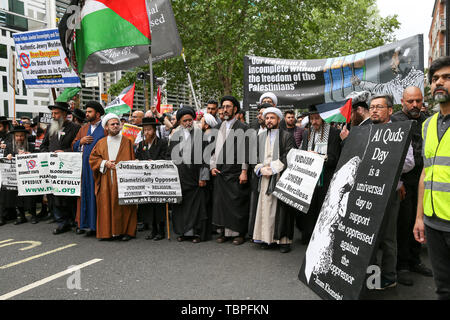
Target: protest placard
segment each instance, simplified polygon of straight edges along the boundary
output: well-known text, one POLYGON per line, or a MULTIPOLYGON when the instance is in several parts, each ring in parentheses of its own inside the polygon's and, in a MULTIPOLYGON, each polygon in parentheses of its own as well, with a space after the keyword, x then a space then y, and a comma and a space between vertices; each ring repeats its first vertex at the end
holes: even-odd
POLYGON ((123 125, 122 134, 123 136, 130 137, 135 139, 141 131, 142 129, 138 126, 137 126, 130 124, 126 123, 123 125))
POLYGON ((15 162, 16 162, 14 157, 10 161, 6 158, 0 158, 0 179, 1 189, 2 191, 11 190, 17 190, 17 179, 15 162))
POLYGON ((61 44, 58 29, 48 29, 44 30, 16 33, 13 34, 18 61, 22 72, 25 84, 28 89, 43 88, 68 87, 81 87, 81 83, 79 78, 69 65, 67 58, 61 44))
POLYGON ((385 213, 390 204, 390 198, 396 194, 397 185, 410 142, 411 121, 406 121, 386 124, 355 127, 350 131, 324 201, 298 277, 322 298, 339 300, 356 299, 360 297, 367 276, 366 272, 375 254, 380 240, 379 235, 385 213))
POLYGON ((153 161, 131 161, 119 162, 116 167, 117 172, 117 176, 119 204, 124 205, 147 203, 179 203, 182 199, 182 195, 180 181, 177 168, 172 161, 159 160, 153 161))
POLYGON ((284 109, 304 109, 309 105, 318 105, 346 101, 348 96, 353 92, 368 91, 373 94, 391 94, 394 98, 394 103, 400 104, 404 88, 411 86, 417 86, 423 90, 424 76, 423 51, 423 35, 417 35, 394 43, 342 57, 323 59, 298 60, 251 56, 244 56, 244 89, 243 106, 244 110, 256 109, 262 94, 266 92, 272 92, 277 96, 278 102, 277 107, 284 109))
POLYGON ((21 155, 16 156, 17 183, 19 196, 35 195, 52 194, 60 196, 80 196, 81 173, 82 167, 82 154, 74 152, 64 152, 60 153, 41 153, 21 155))
POLYGON ((321 174, 324 161, 324 157, 318 154, 297 149, 291 149, 287 156, 287 168, 283 173, 276 185, 273 195, 282 201, 304 213, 308 212, 312 197, 318 180, 321 174))

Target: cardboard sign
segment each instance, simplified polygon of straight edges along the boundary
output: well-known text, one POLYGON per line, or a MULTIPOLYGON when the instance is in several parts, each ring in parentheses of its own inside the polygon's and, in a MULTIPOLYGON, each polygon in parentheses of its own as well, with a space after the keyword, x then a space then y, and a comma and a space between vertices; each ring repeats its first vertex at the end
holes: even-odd
POLYGON ((40 153, 21 155, 16 155, 16 165, 18 192, 19 196, 51 194, 62 196, 80 196, 81 186, 82 158, 82 154, 77 152, 63 152, 59 153, 40 153))
POLYGON ((17 183, 16 166, 16 162, 14 157, 10 161, 6 158, 0 158, 0 179, 1 189, 2 191, 9 190, 17 190, 17 183))
POLYGON ((67 58, 61 44, 58 29, 49 29, 45 30, 17 33, 13 34, 18 61, 21 68, 25 84, 28 89, 43 88, 68 87, 81 87, 81 83, 79 78, 70 66, 67 58))
POLYGON ((343 149, 337 166, 324 201, 298 277, 323 299, 358 299, 366 283, 367 271, 378 246, 380 228, 392 194, 396 192, 398 182, 410 142, 411 121, 406 121, 379 125, 372 125, 352 128, 343 149))
POLYGON ((276 185, 273 195, 282 201, 302 212, 307 214, 317 182, 320 177, 323 167, 324 159, 321 155, 297 149, 291 149, 287 156, 287 161, 288 167, 283 173, 276 185))
POLYGON ((147 203, 177 203, 181 202, 182 198, 181 186, 177 166, 171 161, 159 160, 153 161, 127 161, 118 163, 116 167, 117 172, 119 204, 124 205, 147 203))
POLYGON ((122 134, 123 136, 130 137, 134 139, 136 138, 141 131, 142 130, 140 127, 130 124, 126 123, 123 125, 122 134))

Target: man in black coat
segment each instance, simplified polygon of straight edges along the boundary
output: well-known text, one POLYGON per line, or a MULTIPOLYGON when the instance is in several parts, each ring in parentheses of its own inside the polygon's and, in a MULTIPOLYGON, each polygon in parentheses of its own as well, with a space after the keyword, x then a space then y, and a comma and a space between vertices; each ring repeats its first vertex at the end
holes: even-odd
MULTIPOLYGON (((168 141, 165 139, 158 138, 156 134, 157 128, 161 123, 156 121, 156 119, 152 117, 144 117, 141 125, 143 126, 143 140, 138 145, 135 152, 136 159, 141 161, 162 160, 168 160, 168 141)), ((149 235, 144 238, 148 240, 152 239, 156 241, 164 239, 165 234, 164 230, 165 204, 155 203, 148 203, 146 204, 139 204, 138 209, 138 221, 142 221, 152 226, 150 235, 149 235)))
POLYGON ((404 90, 402 100, 402 109, 391 116, 391 122, 414 120, 411 128, 412 134, 412 143, 415 165, 413 169, 406 173, 402 174, 401 179, 404 185, 406 193, 401 201, 397 223, 397 264, 398 276, 397 281, 404 285, 414 285, 409 271, 413 271, 431 277, 433 272, 423 264, 420 258, 421 244, 415 241, 412 231, 416 217, 418 197, 418 185, 423 167, 422 148, 422 124, 427 118, 425 114, 421 112, 423 101, 423 95, 420 88, 411 86, 404 90))
POLYGON ((177 120, 179 123, 179 127, 170 138, 169 148, 169 152, 171 159, 176 165, 178 170, 182 192, 182 202, 172 205, 173 229, 179 236, 177 239, 178 242, 189 240, 196 243, 210 239, 211 231, 210 212, 208 211, 209 195, 209 188, 207 188, 207 182, 209 179, 209 170, 202 157, 205 144, 203 140, 202 130, 194 125, 195 111, 190 107, 183 107, 177 111, 177 120))
MULTIPOLYGON (((66 119, 67 115, 71 113, 69 105, 64 102, 56 102, 55 105, 48 106, 52 114, 52 122, 48 128, 43 141, 40 147, 40 152, 72 152, 72 143, 81 127, 79 125, 66 119)), ((72 220, 72 209, 76 204, 76 198, 74 197, 48 195, 49 205, 52 208, 55 219, 58 224, 57 228, 52 233, 56 235, 71 230, 72 220)))
POLYGON ((315 106, 309 106, 309 120, 311 125, 310 130, 304 132, 303 136, 301 149, 323 155, 325 158, 324 166, 313 196, 308 213, 300 216, 300 220, 298 224, 302 229, 302 244, 308 244, 313 231, 330 183, 340 156, 341 148, 340 131, 324 121, 321 117, 315 106))
MULTIPOLYGON (((33 196, 18 196, 17 190, 9 190, 7 191, 2 191, 0 198, 3 207, 12 213, 16 213, 16 206, 18 210, 17 217, 15 225, 21 224, 27 222, 25 215, 25 210, 29 210, 32 215, 31 222, 34 224, 38 222, 35 210, 34 212, 30 210, 33 203, 33 196)), ((34 151, 34 142, 29 142, 28 137, 29 133, 24 126, 15 126, 11 132, 12 140, 8 142, 4 151, 7 159, 10 160, 17 155, 33 153, 34 151)))
POLYGON ((240 109, 240 104, 236 98, 232 96, 226 96, 221 99, 221 105, 224 111, 224 120, 220 126, 214 153, 210 162, 210 168, 214 181, 213 208, 213 224, 220 229, 220 234, 217 240, 218 243, 223 243, 229 238, 233 238, 233 244, 238 245, 243 244, 245 235, 248 231, 250 187, 249 187, 247 171, 249 167, 246 158, 248 150, 246 141, 243 137, 245 132, 249 127, 245 124, 236 120, 235 115, 240 109))

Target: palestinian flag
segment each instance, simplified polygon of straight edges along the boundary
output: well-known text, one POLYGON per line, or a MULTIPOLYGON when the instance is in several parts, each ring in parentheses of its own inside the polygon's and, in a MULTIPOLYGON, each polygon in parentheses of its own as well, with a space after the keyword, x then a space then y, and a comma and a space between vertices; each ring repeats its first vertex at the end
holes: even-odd
POLYGON ((105 107, 105 114, 112 113, 117 114, 115 115, 121 116, 122 114, 130 112, 130 109, 131 111, 133 107, 133 103, 135 88, 135 84, 131 85, 123 90, 114 100, 105 107))
MULTIPOLYGON (((81 10, 81 21, 78 29, 69 22, 72 12, 65 14, 59 26, 61 41, 73 67, 79 74, 84 73, 109 72, 119 70, 126 70, 148 63, 149 55, 149 47, 151 40, 150 27, 146 0, 86 0, 81 10)), ((71 1, 78 5, 81 1, 71 1)))
POLYGON ((324 121, 328 123, 333 122, 341 122, 346 123, 350 122, 351 117, 352 103, 352 99, 349 99, 345 102, 336 102, 319 105, 316 107, 319 112, 321 117, 324 121))
POLYGON ((56 100, 56 102, 67 102, 73 98, 81 89, 82 88, 76 87, 65 88, 64 90, 59 96, 56 100))

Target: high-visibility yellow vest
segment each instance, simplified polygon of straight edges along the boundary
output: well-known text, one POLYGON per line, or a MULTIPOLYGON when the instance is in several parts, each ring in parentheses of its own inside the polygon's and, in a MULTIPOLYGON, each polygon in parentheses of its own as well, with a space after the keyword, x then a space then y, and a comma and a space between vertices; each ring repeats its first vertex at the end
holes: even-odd
POLYGON ((447 130, 441 140, 438 139, 437 124, 439 113, 437 113, 425 121, 422 128, 423 146, 423 152, 425 176, 424 183, 425 187, 423 200, 424 214, 431 217, 434 214, 439 218, 450 221, 450 130, 447 130))

